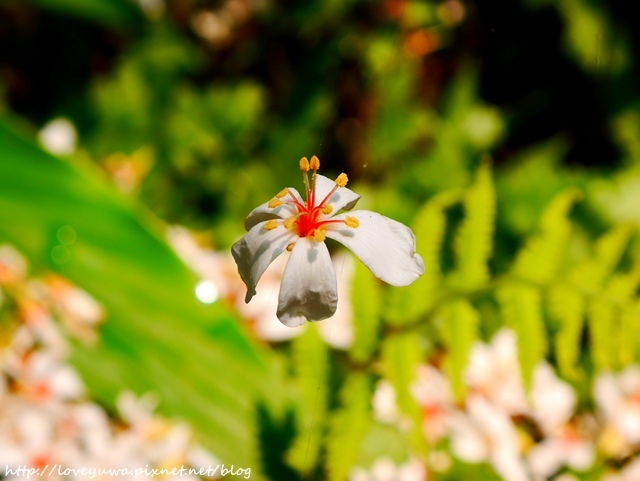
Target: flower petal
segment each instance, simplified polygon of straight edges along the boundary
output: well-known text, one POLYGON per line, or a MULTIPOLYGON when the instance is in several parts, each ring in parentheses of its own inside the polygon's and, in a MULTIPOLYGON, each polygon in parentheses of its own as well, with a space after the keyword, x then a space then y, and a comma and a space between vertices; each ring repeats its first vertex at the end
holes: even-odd
POLYGON ((245 302, 249 302, 256 293, 255 288, 261 276, 274 259, 278 257, 286 248, 289 243, 294 242, 297 236, 281 225, 271 230, 264 229, 265 222, 260 222, 249 230, 247 234, 232 246, 232 254, 237 265, 241 277, 247 288, 245 302))
POLYGON ((281 322, 288 326, 293 327, 303 324, 306 320, 315 321, 325 319, 332 316, 335 312, 337 307, 337 284, 335 271, 326 245, 322 242, 317 242, 312 238, 307 237, 298 239, 284 271, 279 296, 277 315, 281 322))
MULTIPOLYGON (((405 286, 410 284, 424 273, 424 264, 420 255, 416 253, 416 240, 411 230, 406 226, 398 222, 374 212, 362 210, 350 213, 348 216, 356 218, 359 222, 359 226, 353 229, 342 224, 327 224, 326 236, 340 242, 352 251, 372 272, 378 278, 394 286, 405 286)), ((347 214, 339 214, 331 220, 345 220, 347 214)))
MULTIPOLYGON (((336 213, 341 209, 346 210, 352 209, 361 197, 361 196, 345 187, 341 187, 336 190, 326 202, 333 208, 333 212, 336 213)), ((335 181, 316 173, 315 200, 317 206, 324 199, 335 186, 335 181)))
MULTIPOLYGON (((262 204, 249 213, 245 220, 244 225, 245 229, 248 231, 260 222, 280 218, 285 219, 299 212, 293 203, 286 201, 292 201, 291 196, 287 195, 281 199, 284 203, 278 207, 272 208, 268 207, 271 200, 262 204)), ((288 188, 288 190, 292 192, 298 202, 305 204, 299 193, 295 188, 288 188)))

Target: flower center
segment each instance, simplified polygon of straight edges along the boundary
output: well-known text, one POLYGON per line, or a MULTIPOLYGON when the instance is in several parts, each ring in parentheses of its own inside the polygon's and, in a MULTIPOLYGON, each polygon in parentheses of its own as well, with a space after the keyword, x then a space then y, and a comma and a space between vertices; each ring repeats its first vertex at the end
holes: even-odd
MULTIPOLYGON (((297 213, 284 221, 284 226, 295 231, 299 237, 314 237, 316 241, 322 242, 326 239, 325 226, 334 223, 341 223, 353 229, 359 227, 359 222, 355 217, 347 216, 345 220, 333 220, 324 216, 330 216, 334 209, 328 202, 330 198, 337 189, 345 187, 348 181, 347 175, 342 173, 336 178, 334 186, 323 199, 316 199, 316 174, 320 167, 320 160, 314 155, 310 161, 305 156, 300 160, 299 165, 300 169, 303 173, 303 179, 305 187, 306 200, 301 203, 289 189, 284 189, 275 196, 268 204, 268 208, 277 208, 285 203, 292 204, 296 207, 297 213), (307 173, 312 170, 311 181, 307 173)), ((271 230, 277 227, 281 221, 271 220, 264 225, 265 230, 271 230)))

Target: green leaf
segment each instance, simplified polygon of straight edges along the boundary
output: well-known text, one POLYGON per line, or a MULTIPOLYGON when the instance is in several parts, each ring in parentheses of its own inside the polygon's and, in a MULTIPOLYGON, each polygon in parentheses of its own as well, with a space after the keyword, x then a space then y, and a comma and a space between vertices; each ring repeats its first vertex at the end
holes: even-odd
POLYGON ((380 333, 382 297, 382 288, 373 274, 360 262, 356 262, 352 285, 352 294, 351 298, 353 314, 354 341, 350 349, 351 358, 357 362, 364 362, 368 361, 378 345, 380 333))
POLYGON ((630 333, 636 333, 640 332, 640 301, 636 301, 632 304, 625 306, 622 310, 620 318, 619 341, 619 365, 625 366, 638 361, 639 341, 638 336, 630 333))
POLYGON ((631 226, 626 224, 621 224, 614 227, 598 239, 595 245, 594 254, 591 258, 579 264, 570 272, 570 278, 574 284, 589 294, 598 294, 618 265, 628 245, 632 232, 631 226))
POLYGON ((382 361, 384 374, 396 391, 396 400, 399 410, 407 415, 411 422, 411 428, 409 432, 410 442, 418 452, 425 452, 426 444, 422 430, 422 416, 420 407, 411 392, 411 386, 415 380, 417 367, 422 358, 419 335, 414 332, 399 332, 388 336, 382 344, 382 361))
POLYGON ((463 201, 465 216, 457 233, 454 246, 457 259, 456 268, 451 280, 454 287, 464 290, 470 290, 480 287, 488 281, 490 276, 488 261, 492 251, 492 242, 496 211, 496 199, 491 172, 491 168, 489 162, 484 162, 478 169, 474 183, 466 190, 463 201))
POLYGON ((300 400, 297 422, 298 432, 293 444, 286 455, 288 464, 305 474, 313 471, 319 461, 328 409, 328 378, 327 347, 320 337, 316 324, 308 324, 308 328, 303 334, 292 341, 292 356, 295 369, 295 379, 299 392, 300 400))
POLYGON ((589 304, 587 312, 591 353, 594 365, 597 370, 608 370, 617 366, 617 346, 616 333, 619 329, 619 317, 616 307, 606 299, 596 298, 589 304))
POLYGON ((466 299, 457 299, 447 304, 439 313, 442 320, 442 333, 447 351, 447 356, 445 362, 445 369, 452 384, 454 393, 458 400, 462 400, 465 394, 464 374, 468 365, 471 348, 478 337, 478 333, 480 322, 480 315, 466 299))
POLYGON ((516 333, 518 341, 518 353, 520 366, 526 387, 531 387, 533 370, 544 357, 547 351, 546 332, 544 321, 541 310, 541 295, 539 289, 533 286, 520 283, 512 283, 498 290, 498 298, 500 302, 503 315, 508 325, 512 327, 516 333))
MULTIPOLYGON (((197 280, 155 234, 162 226, 142 213, 140 208, 118 194, 97 175, 50 156, 0 124, 0 240, 12 243, 28 257, 36 269, 52 269, 90 292, 105 308, 109 317, 100 330, 100 339, 96 346, 75 345, 72 359, 94 396, 108 405, 113 405, 116 395, 126 388, 136 392, 157 391, 161 397, 160 412, 190 421, 203 443, 225 462, 245 465, 257 462, 254 406, 270 382, 270 375, 259 353, 245 338, 234 319, 221 303, 206 306, 197 302, 194 291, 197 280), (57 235, 62 226, 68 226, 76 232, 76 241, 66 245, 57 235)), ((277 400, 278 393, 274 392, 264 399, 277 400)))
POLYGON ((539 233, 528 240, 522 250, 518 253, 513 270, 514 274, 519 278, 541 284, 547 284, 556 276, 561 266, 561 261, 565 253, 572 229, 572 225, 568 217, 569 212, 574 203, 580 196, 580 192, 576 189, 571 188, 563 191, 554 198, 544 211, 539 222, 539 233))
POLYGON ((387 307, 385 316, 389 323, 395 325, 409 324, 418 320, 428 312, 433 307, 442 287, 442 275, 440 265, 441 250, 446 226, 446 220, 445 209, 458 199, 461 194, 457 191, 451 191, 437 195, 427 202, 417 213, 412 228, 416 238, 416 250, 422 256, 425 266, 425 273, 412 284, 406 287, 390 289, 386 303, 387 307))
POLYGON ((371 425, 371 383, 369 377, 361 371, 350 375, 347 379, 340 393, 341 406, 332 416, 327 444, 327 468, 329 481, 342 481, 346 480, 358 457, 362 443, 371 425))
POLYGON ((570 285, 563 283, 552 286, 549 292, 548 302, 550 316, 559 324, 559 329, 555 337, 555 350, 559 368, 561 373, 568 378, 576 379, 578 375, 577 366, 580 354, 582 333, 584 325, 585 307, 585 301, 579 291, 570 285))
POLYGON ((628 272, 615 274, 611 278, 604 292, 605 298, 614 305, 616 321, 617 325, 610 326, 612 330, 611 349, 615 360, 614 365, 623 366, 634 361, 638 343, 637 336, 630 333, 636 333, 640 324, 637 319, 638 313, 638 303, 637 292, 640 285, 640 260, 636 258, 634 265, 628 272))

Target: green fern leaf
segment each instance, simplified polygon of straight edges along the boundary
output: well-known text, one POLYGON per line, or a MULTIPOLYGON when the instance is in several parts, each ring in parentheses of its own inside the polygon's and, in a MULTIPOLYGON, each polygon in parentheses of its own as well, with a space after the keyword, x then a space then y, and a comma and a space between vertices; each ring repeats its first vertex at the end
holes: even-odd
POLYGON ((576 200, 580 198, 580 192, 576 189, 570 188, 557 195, 546 208, 541 217, 539 224, 539 233, 527 241, 524 247, 517 256, 514 267, 514 274, 519 278, 541 284, 548 284, 557 274, 571 234, 572 225, 568 217, 569 212, 576 200))
POLYGON ((391 335, 384 340, 382 347, 382 358, 384 373, 396 391, 396 400, 399 410, 407 415, 411 422, 410 441, 414 448, 419 452, 426 452, 426 444, 422 429, 422 419, 420 407, 411 392, 411 386, 415 379, 417 366, 422 358, 419 335, 414 332, 402 332, 391 335))
POLYGON ((492 242, 496 211, 496 197, 492 179, 491 168, 489 162, 485 162, 479 167, 474 183, 466 190, 463 201, 465 216, 457 233, 454 244, 457 260, 456 268, 451 281, 454 288, 465 290, 472 290, 482 285, 488 281, 490 276, 488 265, 488 260, 492 251, 492 242))
POLYGON ((549 294, 549 315, 558 323, 559 328, 555 338, 555 350, 559 368, 562 374, 568 378, 577 379, 579 375, 577 368, 580 352, 581 337, 584 324, 585 306, 584 298, 577 289, 567 284, 558 284, 551 287, 549 294))
POLYGON ((446 305, 440 312, 442 319, 442 332, 448 355, 445 362, 445 369, 450 379, 455 394, 458 400, 462 400, 465 394, 464 373, 468 365, 471 348, 478 337, 478 332, 480 321, 480 315, 467 300, 459 299, 446 305))
POLYGON ((294 468, 304 473, 312 471, 318 462, 321 450, 324 430, 324 420, 326 420, 328 408, 328 370, 326 346, 319 335, 316 325, 308 323, 306 331, 292 341, 292 355, 296 385, 299 389, 300 401, 297 420, 298 434, 286 456, 288 464, 294 468))
POLYGON ((500 302, 503 315, 507 322, 515 331, 518 339, 518 357, 525 385, 530 388, 533 370, 544 357, 547 351, 546 332, 544 321, 541 310, 541 295, 539 289, 535 286, 519 283, 513 283, 498 290, 498 298, 500 302))
POLYGON ((411 228, 416 236, 416 250, 422 256, 425 266, 425 272, 417 281, 406 287, 389 289, 386 304, 385 318, 390 324, 400 325, 414 322, 427 313, 433 306, 441 289, 442 277, 440 266, 441 249, 446 225, 445 209, 460 198, 460 191, 450 191, 439 194, 428 201, 418 212, 411 228))
POLYGON ((340 393, 341 406, 331 418, 327 446, 327 468, 329 481, 343 481, 347 479, 349 472, 356 462, 362 442, 366 435, 371 424, 371 381, 365 373, 358 372, 350 375, 347 379, 340 393))
POLYGON ((620 315, 619 344, 619 365, 624 366, 636 362, 638 358, 639 342, 637 334, 640 330, 640 301, 637 301, 624 307, 620 315))
POLYGON ((596 370, 608 370, 614 368, 617 363, 616 348, 617 350, 616 333, 618 329, 619 317, 616 307, 610 301, 600 298, 592 300, 588 307, 587 313, 591 354, 596 370))
POLYGON ((629 242, 632 232, 631 226, 622 224, 615 227, 599 238, 596 244, 593 258, 583 262, 576 266, 570 274, 570 278, 574 284, 590 294, 597 294, 611 275, 619 263, 622 256, 629 242))
POLYGON ((379 344, 382 300, 382 287, 370 271, 362 263, 356 262, 352 285, 352 298, 354 341, 350 349, 351 358, 357 362, 367 362, 379 344))
POLYGON ((632 268, 627 272, 613 275, 610 280, 605 291, 605 296, 616 305, 617 319, 620 327, 613 332, 616 334, 617 344, 616 348, 618 365, 622 366, 630 363, 634 361, 638 343, 637 336, 638 328, 640 324, 638 317, 640 313, 637 308, 638 304, 636 294, 640 285, 640 262, 637 258, 632 268))

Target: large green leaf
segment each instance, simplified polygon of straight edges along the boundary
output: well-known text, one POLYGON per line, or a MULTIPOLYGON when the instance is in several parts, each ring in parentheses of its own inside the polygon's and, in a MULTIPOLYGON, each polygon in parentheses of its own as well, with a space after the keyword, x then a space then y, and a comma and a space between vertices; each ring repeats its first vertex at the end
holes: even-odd
POLYGON ((256 467, 258 451, 254 410, 269 377, 267 365, 259 351, 248 342, 229 312, 219 304, 204 306, 195 299, 194 290, 197 280, 154 233, 161 225, 111 188, 99 175, 52 157, 0 124, 0 240, 12 243, 29 257, 36 270, 46 268, 58 272, 87 290, 105 306, 109 318, 101 329, 100 341, 94 346, 76 345, 72 357, 94 396, 109 405, 123 388, 138 392, 155 391, 161 396, 161 412, 190 421, 205 445, 224 461, 247 467, 256 467), (69 241, 57 232, 64 226, 69 226, 76 232, 76 240, 69 246, 58 240, 69 241))

